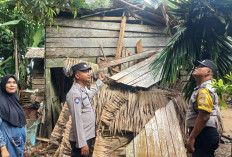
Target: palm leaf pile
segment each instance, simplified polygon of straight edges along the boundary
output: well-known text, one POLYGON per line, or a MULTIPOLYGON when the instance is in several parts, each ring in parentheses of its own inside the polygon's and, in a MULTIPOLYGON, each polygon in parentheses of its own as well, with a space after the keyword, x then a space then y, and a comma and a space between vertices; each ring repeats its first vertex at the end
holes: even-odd
POLYGON ((101 154, 101 157, 108 156, 114 152, 113 145, 110 144, 114 141, 112 137, 117 137, 120 135, 126 135, 129 133, 133 133, 133 136, 137 135, 151 118, 155 116, 155 111, 160 108, 165 107, 168 103, 171 98, 175 103, 178 115, 182 132, 184 136, 184 120, 186 115, 187 104, 183 98, 183 96, 181 93, 171 92, 156 89, 156 90, 133 92, 126 90, 112 89, 112 87, 105 85, 101 92, 96 97, 97 102, 95 102, 95 111, 97 115, 97 127, 98 127, 96 143, 94 151, 94 156, 99 156, 96 154, 101 154), (111 138, 106 138, 111 134, 111 138), (108 148, 103 146, 108 144, 108 148), (101 142, 97 141, 100 140, 101 142))
MULTIPOLYGON (((152 88, 151 90, 145 91, 133 92, 129 90, 123 90, 117 87, 105 85, 103 88, 94 99, 94 106, 96 115, 97 123, 97 135, 94 150, 94 157, 105 157, 117 155, 124 150, 126 145, 143 129, 146 124, 151 118, 155 116, 155 111, 161 108, 166 106, 170 99, 171 99, 175 102, 175 106, 177 110, 179 120, 183 136, 185 135, 184 127, 187 104, 183 97, 182 93, 172 92, 152 88)), ((71 120, 68 108, 66 103, 65 103, 57 123, 51 135, 49 145, 46 150, 44 150, 41 152, 36 152, 40 155, 44 153, 55 154, 54 156, 70 156, 71 148, 69 142, 69 133, 71 125, 71 120)))
MULTIPOLYGON (((163 50, 152 63, 151 67, 154 71, 154 76, 156 77, 159 71, 162 70, 162 79, 163 83, 174 83, 179 76, 180 71, 186 71, 190 76, 195 66, 195 62, 198 60, 200 61, 205 59, 209 59, 213 61, 217 64, 219 68, 219 72, 217 75, 218 78, 223 76, 231 70, 232 66, 232 36, 231 38, 232 30, 232 0, 180 0, 179 2, 169 1, 175 5, 175 7, 170 9, 169 13, 175 16, 174 21, 179 24, 175 26, 176 32, 163 50)), ((184 90, 185 90, 186 97, 189 97, 194 87, 193 78, 191 77, 189 81, 186 85, 184 90)))

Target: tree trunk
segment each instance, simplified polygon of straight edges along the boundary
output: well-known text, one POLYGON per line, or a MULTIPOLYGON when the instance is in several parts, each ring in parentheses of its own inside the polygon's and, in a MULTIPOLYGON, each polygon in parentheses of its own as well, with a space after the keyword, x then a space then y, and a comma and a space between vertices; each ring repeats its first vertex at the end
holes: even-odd
POLYGON ((14 40, 14 50, 15 64, 15 75, 18 81, 19 79, 19 73, 18 58, 18 50, 17 52, 18 46, 18 39, 17 41, 18 34, 18 30, 16 25, 15 29, 14 40))

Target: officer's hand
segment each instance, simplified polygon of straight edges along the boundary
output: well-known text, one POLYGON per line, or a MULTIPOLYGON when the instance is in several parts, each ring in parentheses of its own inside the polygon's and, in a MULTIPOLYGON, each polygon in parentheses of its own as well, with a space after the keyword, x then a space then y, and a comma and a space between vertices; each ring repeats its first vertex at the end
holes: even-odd
POLYGON ((101 81, 105 79, 105 76, 103 72, 100 72, 98 78, 99 76, 99 78, 101 81))
POLYGON ((7 146, 3 146, 2 148, 1 146, 1 156, 4 157, 10 157, 10 155, 6 147, 7 146))
POLYGON ((89 153, 89 148, 87 144, 86 146, 82 147, 81 150, 81 155, 84 156, 88 157, 89 153))
POLYGON ((195 143, 195 138, 192 138, 190 137, 187 142, 187 150, 192 153, 193 152, 195 151, 194 145, 195 143))

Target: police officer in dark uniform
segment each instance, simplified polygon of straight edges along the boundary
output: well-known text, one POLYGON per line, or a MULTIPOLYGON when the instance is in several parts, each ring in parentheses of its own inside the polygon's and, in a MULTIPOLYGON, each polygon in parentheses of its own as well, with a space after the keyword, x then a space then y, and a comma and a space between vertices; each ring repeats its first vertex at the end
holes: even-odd
POLYGON ((96 130, 96 121, 95 112, 93 108, 93 104, 91 102, 92 99, 95 94, 102 88, 104 84, 102 81, 103 81, 105 77, 103 73, 101 71, 99 74, 99 79, 97 80, 95 85, 89 89, 85 86, 90 82, 91 77, 89 71, 92 67, 88 67, 86 63, 80 63, 75 65, 72 67, 74 78, 75 76, 75 82, 68 93, 66 97, 69 109, 71 114, 72 120, 72 125, 69 138, 72 149, 72 157, 90 157, 92 152, 91 151, 91 146, 95 138, 96 130))
POLYGON ((217 129, 217 121, 221 121, 221 116, 220 111, 218 105, 218 95, 214 92, 214 88, 210 85, 212 84, 211 80, 218 69, 216 64, 210 60, 207 59, 201 62, 198 61, 199 65, 195 68, 192 74, 195 79, 197 86, 194 90, 190 99, 189 104, 186 120, 187 122, 187 126, 189 129, 190 135, 187 142, 187 150, 192 153, 193 157, 213 157, 215 151, 218 147, 219 141, 219 135, 217 129))

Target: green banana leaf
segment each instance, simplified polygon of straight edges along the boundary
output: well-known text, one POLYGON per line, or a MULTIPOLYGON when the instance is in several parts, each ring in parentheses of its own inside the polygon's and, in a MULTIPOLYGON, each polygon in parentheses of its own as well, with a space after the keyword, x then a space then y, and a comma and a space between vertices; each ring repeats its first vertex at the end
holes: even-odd
POLYGON ((14 21, 5 22, 7 23, 0 24, 0 27, 3 26, 16 25, 22 20, 12 20, 14 21))

